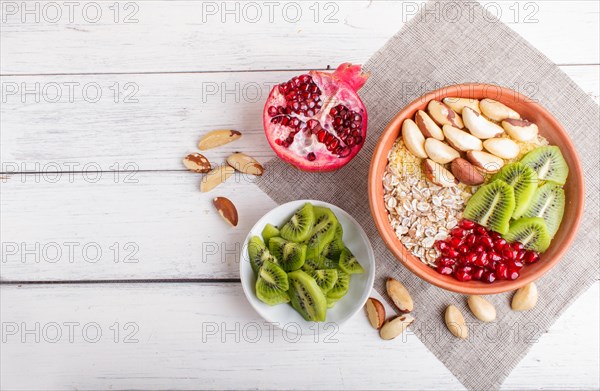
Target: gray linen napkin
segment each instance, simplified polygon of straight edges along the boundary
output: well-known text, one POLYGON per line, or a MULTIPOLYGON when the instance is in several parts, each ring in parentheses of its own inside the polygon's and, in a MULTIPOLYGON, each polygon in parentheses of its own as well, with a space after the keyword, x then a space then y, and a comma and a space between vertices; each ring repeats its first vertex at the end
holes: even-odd
MULTIPOLYGON (((385 296, 385 278, 392 276, 404 282, 415 300, 415 321, 412 330, 468 389, 497 389, 532 345, 554 322, 567 307, 598 278, 599 261, 599 115, 598 106, 553 63, 509 28, 473 2, 456 2, 461 11, 461 17, 447 20, 420 12, 364 65, 373 75, 360 92, 369 112, 369 132, 363 149, 351 163, 335 173, 319 174, 303 173, 276 159, 266 165, 267 174, 257 182, 258 186, 278 203, 305 198, 322 200, 338 205, 353 215, 365 229, 374 247, 377 263, 376 289, 385 296), (576 241, 557 267, 537 282, 540 295, 538 305, 528 312, 518 313, 510 310, 511 293, 487 297, 497 307, 498 317, 496 323, 484 324, 476 321, 467 308, 464 296, 440 289, 417 278, 401 265, 388 250, 378 234, 371 217, 368 205, 367 186, 368 169, 374 146, 384 128, 400 109, 426 92, 443 86, 465 82, 493 83, 515 89, 536 100, 552 112, 568 131, 580 154, 586 177, 586 210, 576 241), (450 303, 459 306, 470 325, 470 338, 463 341, 452 337, 444 327, 443 310, 450 303)), ((432 10, 437 2, 433 1, 425 5, 432 10)))

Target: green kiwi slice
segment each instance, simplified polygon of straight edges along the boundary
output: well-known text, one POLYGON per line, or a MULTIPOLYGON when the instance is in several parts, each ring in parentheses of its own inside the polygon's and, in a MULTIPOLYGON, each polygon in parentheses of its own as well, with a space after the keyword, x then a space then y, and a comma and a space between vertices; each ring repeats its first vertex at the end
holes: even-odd
POLYGON ((508 242, 520 242, 527 249, 536 251, 542 253, 549 247, 551 240, 550 234, 547 229, 545 221, 540 217, 525 217, 514 221, 511 223, 509 231, 504 237, 508 242))
POLYGON ((527 154, 525 156, 521 161, 521 163, 532 168, 536 172, 539 179, 542 180, 551 181, 561 185, 565 185, 569 170, 568 166, 558 146, 544 146, 533 150, 527 154))
POLYGON ((364 269, 354 256, 348 248, 344 248, 341 253, 339 260, 339 268, 343 271, 348 274, 360 274, 364 273, 364 269))
POLYGON ((274 237, 269 240, 269 249, 272 255, 276 257, 278 263, 284 271, 288 272, 300 269, 305 264, 306 256, 307 246, 303 244, 289 241, 279 237, 274 237))
POLYGON ((324 293, 326 293, 333 288, 337 280, 337 276, 338 274, 336 269, 318 269, 320 270, 315 270, 310 273, 311 277, 313 277, 318 285, 324 293))
POLYGON ((538 182, 537 173, 530 167, 518 162, 504 166, 497 174, 492 177, 492 181, 498 179, 503 181, 514 188, 515 204, 515 208, 512 215, 512 218, 517 219, 523 215, 529 206, 537 189, 538 182))
POLYGON ((344 297, 349 290, 350 280, 350 275, 341 270, 338 269, 338 274, 336 282, 332 288, 327 292, 327 297, 333 300, 338 300, 344 297))
POLYGON ((307 246, 307 258, 318 258, 326 246, 333 240, 338 223, 337 219, 331 210, 325 207, 314 207, 314 225, 310 233, 306 242, 307 246))
POLYGON ((509 223, 515 207, 515 198, 513 188, 505 182, 501 180, 496 180, 481 187, 469 200, 463 214, 464 218, 474 221, 486 227, 491 230, 504 234, 509 231, 509 223))
POLYGON ((265 244, 267 247, 269 243, 269 239, 273 237, 279 237, 280 235, 280 230, 275 226, 269 223, 270 224, 266 224, 261 234, 265 244))
POLYGON ((331 259, 329 258, 323 258, 321 262, 321 267, 325 269, 338 269, 339 267, 339 262, 331 259))
POLYGON ((269 250, 258 236, 253 236, 249 241, 248 246, 248 250, 249 260, 252 268, 255 273, 258 274, 260 268, 266 260, 277 264, 277 259, 271 255, 269 250))
POLYGON ((329 297, 326 297, 327 303, 327 308, 330 309, 334 307, 338 300, 337 299, 333 299, 329 297))
POLYGON ((289 288, 289 284, 288 277, 284 270, 277 265, 269 261, 265 261, 259 271, 256 283, 256 290, 257 296, 260 300, 269 305, 275 305, 289 302, 290 298, 287 292, 289 288))
POLYGON ((343 230, 342 225, 338 223, 335 229, 335 233, 333 239, 330 243, 326 245, 321 253, 322 257, 333 259, 339 259, 341 253, 345 246, 342 239, 343 237, 343 230))
POLYGON ((311 273, 315 270, 321 269, 323 265, 320 259, 310 258, 306 258, 304 263, 300 269, 310 274, 311 273))
POLYGON ((306 203, 303 207, 298 210, 291 218, 280 230, 281 237, 289 241, 300 243, 308 239, 312 229, 315 218, 312 204, 306 203))
POLYGON ((303 271, 298 270, 288 274, 289 286, 288 292, 292 306, 300 313, 305 320, 319 322, 325 321, 326 317, 327 303, 326 297, 317 283, 310 275, 303 271))
POLYGON ((551 182, 549 182, 537 189, 530 205, 523 215, 526 217, 540 217, 544 219, 550 235, 554 237, 560 225, 564 214, 565 202, 565 194, 563 189, 559 186, 551 182))

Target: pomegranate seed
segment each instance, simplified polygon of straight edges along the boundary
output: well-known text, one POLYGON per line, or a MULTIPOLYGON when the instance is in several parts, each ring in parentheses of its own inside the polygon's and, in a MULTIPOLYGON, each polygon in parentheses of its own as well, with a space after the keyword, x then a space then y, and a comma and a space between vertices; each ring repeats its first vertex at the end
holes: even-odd
POLYGON ((331 109, 329 113, 332 117, 335 117, 338 113, 339 110, 335 107, 331 109))
POLYGON ((520 242, 516 242, 512 244, 513 249, 517 251, 520 251, 524 249, 524 248, 523 244, 519 243, 520 242))
POLYGON ((356 143, 353 137, 349 137, 346 139, 346 143, 348 146, 352 146, 356 144, 356 143))
POLYGON ((530 250, 527 250, 525 254, 524 261, 524 262, 529 264, 534 263, 538 261, 540 257, 538 253, 534 251, 530 250))
POLYGON ((451 236, 459 238, 462 238, 464 234, 464 231, 460 228, 457 227, 457 228, 452 229, 450 232, 451 236))
POLYGON ((502 239, 502 235, 501 235, 497 232, 492 231, 491 230, 490 235, 494 241, 495 240, 502 239))
POLYGON ((307 160, 311 161, 311 162, 315 160, 316 159, 316 155, 312 152, 307 155, 307 160))
POLYGON ((461 243, 461 239, 456 237, 454 237, 450 239, 449 244, 452 248, 457 248, 461 243))
POLYGON ((445 257, 438 260, 438 263, 442 264, 445 266, 446 266, 450 267, 455 265, 456 261, 453 259, 445 257))
POLYGON ((460 252, 458 253, 467 254, 470 250, 468 246, 463 244, 464 245, 460 245, 457 250, 460 252))
POLYGON ((509 269, 519 270, 520 269, 524 266, 523 262, 519 260, 512 260, 508 262, 508 265, 509 269))
POLYGON ((355 140, 357 145, 362 143, 363 142, 363 138, 360 136, 355 136, 355 140))
POLYGON ((456 258, 459 256, 459 252, 456 249, 452 248, 448 248, 445 255, 448 257, 452 258, 456 258))
POLYGON ((435 241, 434 247, 440 251, 442 251, 447 248, 448 248, 448 244, 446 242, 442 241, 437 241, 436 243, 435 241))
POLYGON ((346 147, 341 147, 337 153, 339 157, 343 158, 349 156, 351 152, 350 148, 346 147))
POLYGON ((324 142, 327 135, 328 134, 325 130, 321 129, 317 134, 317 138, 319 142, 323 143, 324 142))
POLYGON ((513 250, 508 246, 506 246, 504 250, 502 252, 502 256, 506 259, 508 260, 512 260, 516 259, 517 253, 517 252, 513 250))
POLYGON ((505 239, 499 238, 500 239, 495 239, 494 244, 494 249, 500 251, 502 250, 507 243, 505 239))
POLYGON ((488 257, 488 253, 482 252, 483 253, 479 253, 476 257, 475 264, 478 266, 483 267, 487 266, 489 262, 488 257))
MULTIPOLYGON (((467 264, 472 264, 476 262, 476 259, 478 259, 478 255, 475 253, 468 253, 464 258, 464 263, 467 264)), ((480 265, 483 266, 485 265, 480 265)))
POLYGON ((334 127, 335 126, 339 126, 343 124, 343 120, 339 117, 336 117, 333 122, 334 127))
POLYGON ((273 106, 270 106, 268 110, 268 114, 271 116, 274 116, 278 114, 278 110, 277 107, 273 106))
POLYGON ((315 129, 318 124, 319 126, 319 121, 314 119, 310 119, 307 123, 308 128, 311 130, 315 129))
POLYGON ((288 125, 290 121, 290 117, 285 116, 287 117, 282 117, 281 122, 282 125, 286 126, 288 125))
POLYGON ((472 278, 475 280, 481 280, 485 271, 484 270, 483 268, 475 268, 472 274, 472 278))
POLYGON ((489 257, 491 261, 496 262, 497 262, 503 259, 502 258, 498 253, 492 251, 492 252, 489 253, 489 257))
POLYGON ((275 142, 277 145, 282 145, 283 143, 284 142, 280 139, 276 139, 275 142))
POLYGON ((484 246, 488 248, 492 248, 493 246, 493 242, 490 236, 489 236, 486 235, 479 238, 479 243, 484 246))
POLYGON ((506 264, 500 263, 496 266, 495 271, 498 279, 507 279, 508 270, 506 264))
POLYGON ((523 260, 525 256, 526 252, 523 250, 519 251, 518 252, 516 258, 518 260, 523 260))
POLYGON ((464 266, 464 267, 457 268, 454 275, 458 280, 463 282, 470 281, 472 278, 472 268, 468 266, 464 266))
POLYGON ((480 235, 487 235, 488 233, 486 229, 482 226, 477 226, 475 229, 476 232, 480 235))
POLYGON ((496 280, 496 276, 494 272, 492 271, 487 271, 483 273, 482 280, 488 283, 492 283, 496 280))
POLYGON ((510 280, 516 280, 520 275, 518 271, 516 270, 509 270, 507 273, 507 279, 510 280))
POLYGON ((462 220, 460 224, 461 228, 466 229, 472 229, 475 227, 475 223, 473 221, 467 220, 462 220))
POLYGON ((474 234, 470 234, 466 237, 465 242, 471 247, 472 247, 476 244, 477 240, 477 238, 474 234))
POLYGON ((479 246, 475 247, 475 251, 478 253, 484 252, 485 250, 485 248, 481 245, 477 245, 479 246))
POLYGON ((311 76, 307 74, 304 74, 299 76, 299 80, 303 83, 308 83, 312 81, 312 77, 311 76))
POLYGON ((336 149, 339 145, 339 140, 337 139, 333 139, 332 141, 328 143, 328 147, 327 145, 328 150, 332 151, 336 149))
POLYGON ((440 274, 445 275, 450 275, 453 273, 453 269, 450 267, 440 264, 437 266, 437 270, 440 274))

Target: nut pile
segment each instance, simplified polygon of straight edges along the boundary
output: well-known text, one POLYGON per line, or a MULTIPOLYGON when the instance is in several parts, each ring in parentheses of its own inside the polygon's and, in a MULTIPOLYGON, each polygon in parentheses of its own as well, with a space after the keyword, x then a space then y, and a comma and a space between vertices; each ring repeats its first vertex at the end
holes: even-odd
POLYGON ((485 182, 485 175, 497 172, 506 162, 515 159, 526 151, 527 144, 544 144, 545 140, 539 136, 537 125, 524 119, 515 111, 501 103, 487 98, 482 100, 448 97, 442 101, 432 100, 427 104, 427 111, 419 110, 413 119, 406 119, 402 125, 402 138, 407 149, 416 157, 423 160, 423 170, 428 180, 441 187, 452 187, 459 183, 475 187, 485 182))
MULTIPOLYGON (((264 169, 262 165, 253 158, 242 153, 236 152, 229 156, 226 161, 228 163, 213 168, 209 160, 203 155, 199 153, 191 153, 184 157, 183 162, 184 166, 189 170, 193 172, 204 174, 201 181, 200 188, 200 192, 209 192, 234 175, 236 170, 243 173, 251 175, 259 176, 264 173, 264 169)), ((228 144, 242 137, 241 132, 234 130, 214 130, 204 135, 198 143, 198 149, 202 151, 208 150, 228 144)), ((228 199, 224 197, 218 197, 213 200, 213 205, 224 220, 234 227, 238 225, 238 213, 234 204, 228 199)))

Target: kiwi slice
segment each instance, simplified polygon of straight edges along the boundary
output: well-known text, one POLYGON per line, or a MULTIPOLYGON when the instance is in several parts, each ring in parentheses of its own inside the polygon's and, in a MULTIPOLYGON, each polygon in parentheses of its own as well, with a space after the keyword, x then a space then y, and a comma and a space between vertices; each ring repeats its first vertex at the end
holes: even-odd
POLYGON ((284 271, 288 272, 300 269, 304 265, 306 258, 306 245, 289 241, 279 237, 274 237, 269 240, 269 249, 271 253, 278 261, 278 263, 284 271))
POLYGON ((338 274, 336 282, 332 288, 327 292, 327 297, 334 300, 338 300, 345 296, 349 289, 350 281, 350 275, 341 270, 338 269, 338 274))
POLYGON ((492 181, 498 179, 503 181, 514 188, 515 204, 515 208, 512 215, 512 218, 517 219, 523 215, 529 206, 537 188, 538 182, 537 173, 530 167, 518 162, 504 166, 497 174, 492 177, 492 181))
POLYGON ((318 269, 320 270, 315 270, 310 273, 311 277, 313 277, 318 285, 324 293, 326 293, 333 288, 337 280, 337 276, 338 274, 336 269, 318 269))
POLYGON ((310 258, 306 258, 304 263, 300 269, 310 274, 311 273, 315 270, 321 269, 323 265, 320 259, 310 258))
POLYGON ((305 320, 320 322, 325 321, 326 317, 327 304, 326 297, 317 283, 310 275, 303 271, 298 270, 288 274, 289 285, 289 289, 288 293, 293 307, 302 315, 305 320))
POLYGON ((563 189, 559 186, 551 182, 549 182, 538 188, 529 207, 524 213, 524 217, 540 217, 544 219, 550 235, 554 237, 559 227, 563 217, 565 205, 565 194, 563 189))
POLYGON ((308 247, 307 252, 307 256, 310 258, 318 258, 324 249, 333 239, 335 235, 336 227, 339 224, 336 217, 330 209, 323 207, 314 207, 314 225, 310 233, 306 242, 308 247))
POLYGON ((303 207, 298 210, 284 226, 280 230, 281 237, 289 241, 298 242, 303 242, 309 238, 315 217, 312 204, 306 203, 303 207))
POLYGON ((329 258, 323 258, 321 262, 321 267, 325 269, 338 269, 339 267, 339 262, 331 259, 329 258))
POLYGON ((565 184, 569 171, 568 166, 558 146, 544 146, 533 150, 527 154, 525 156, 521 161, 521 163, 532 168, 536 172, 539 179, 542 180, 551 181, 563 185, 565 184))
POLYGON ((289 288, 289 284, 288 277, 285 271, 277 265, 269 261, 265 261, 261 267, 258 274, 258 278, 256 282, 256 289, 257 297, 266 304, 273 305, 290 302, 290 298, 287 292, 289 288))
POLYGON ((348 248, 344 248, 341 253, 339 260, 339 268, 346 273, 351 274, 360 274, 364 273, 364 269, 354 256, 348 248))
POLYGON ((339 259, 341 253, 345 246, 342 239, 343 237, 343 229, 339 222, 336 226, 334 235, 333 239, 330 243, 326 245, 321 253, 322 257, 333 259, 339 259))
POLYGON ((504 237, 508 242, 520 242, 525 248, 539 252, 544 252, 549 247, 551 239, 550 235, 547 229, 545 221, 540 217, 525 217, 514 221, 511 223, 509 231, 504 237))
POLYGON ((277 264, 277 259, 271 255, 269 250, 258 236, 254 236, 249 240, 248 247, 248 253, 251 266, 254 272, 258 274, 260 268, 266 260, 277 264))
POLYGON ((275 226, 269 223, 264 228, 262 232, 262 237, 264 241, 265 245, 267 245, 268 246, 270 238, 275 237, 279 237, 280 235, 280 230, 275 226))
POLYGON ((509 231, 509 223, 515 207, 515 198, 513 188, 505 182, 501 180, 493 180, 495 181, 481 187, 469 200, 463 214, 464 218, 474 221, 486 227, 491 230, 504 234, 509 231))
POLYGON ((333 299, 329 297, 326 297, 327 303, 327 308, 330 309, 334 307, 338 300, 337 299, 333 299))

